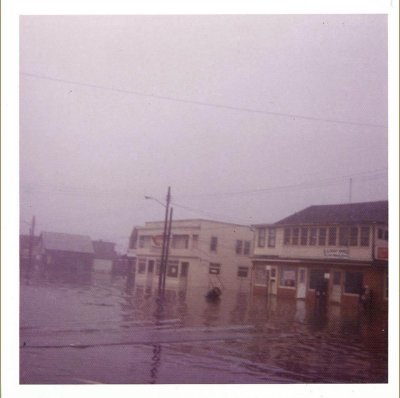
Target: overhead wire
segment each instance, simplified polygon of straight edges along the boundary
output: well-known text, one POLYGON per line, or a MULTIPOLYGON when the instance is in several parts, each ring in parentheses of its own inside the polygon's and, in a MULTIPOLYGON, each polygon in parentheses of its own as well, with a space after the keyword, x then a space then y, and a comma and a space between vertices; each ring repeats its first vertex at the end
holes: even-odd
POLYGON ((280 117, 289 118, 293 120, 299 119, 303 120, 323 122, 334 124, 338 124, 358 126, 377 128, 387 128, 388 126, 384 124, 352 121, 330 118, 326 118, 290 113, 270 111, 251 108, 233 106, 229 105, 186 99, 176 97, 152 94, 130 90, 115 88, 107 86, 76 81, 46 76, 22 71, 20 75, 28 77, 61 83, 80 86, 102 90, 112 91, 119 93, 138 96, 152 98, 167 101, 189 104, 206 107, 210 107, 223 109, 242 112, 261 114, 280 117))

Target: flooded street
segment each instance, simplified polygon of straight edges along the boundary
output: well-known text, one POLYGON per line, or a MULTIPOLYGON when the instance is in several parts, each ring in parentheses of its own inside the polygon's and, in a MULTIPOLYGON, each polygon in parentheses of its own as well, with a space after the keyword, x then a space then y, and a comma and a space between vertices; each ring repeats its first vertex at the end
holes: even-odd
POLYGON ((356 310, 344 313, 339 306, 329 306, 324 310, 300 301, 253 296, 247 291, 224 291, 219 302, 209 302, 204 297, 204 289, 179 288, 167 290, 163 302, 157 301, 157 290, 151 286, 141 285, 125 276, 94 272, 86 275, 23 269, 21 273, 20 344, 20 383, 25 384, 70 384, 93 383, 127 384, 192 383, 387 383, 387 319, 385 314, 365 313, 356 310))

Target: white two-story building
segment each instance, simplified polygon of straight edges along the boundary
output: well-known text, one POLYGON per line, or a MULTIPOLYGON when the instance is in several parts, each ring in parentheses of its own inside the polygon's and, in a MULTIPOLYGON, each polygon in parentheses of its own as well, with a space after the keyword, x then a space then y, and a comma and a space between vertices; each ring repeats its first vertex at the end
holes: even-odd
POLYGON ((353 306, 357 304, 361 290, 366 286, 372 289, 374 302, 379 305, 387 303, 388 295, 388 201, 383 201, 359 203, 311 206, 273 224, 263 224, 255 225, 255 245, 252 259, 254 288, 256 292, 281 296, 287 296, 300 299, 314 299, 315 289, 323 282, 327 287, 328 301, 353 306))
MULTIPOLYGON (((253 233, 249 226, 240 225, 200 219, 172 220, 168 260, 166 274, 166 288, 183 286, 207 289, 214 286, 220 287, 224 290, 248 289, 251 281, 251 263, 250 256, 252 252, 253 233)), ((164 222, 146 222, 144 226, 134 228, 130 238, 128 256, 136 258, 136 264, 135 279, 137 284, 157 286, 160 272, 161 253, 163 238, 164 222)))

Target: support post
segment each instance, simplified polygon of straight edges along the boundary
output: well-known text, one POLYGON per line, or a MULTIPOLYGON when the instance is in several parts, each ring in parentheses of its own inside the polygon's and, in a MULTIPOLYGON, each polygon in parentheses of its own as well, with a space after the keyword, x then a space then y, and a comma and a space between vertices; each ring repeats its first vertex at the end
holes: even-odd
POLYGON ((172 225, 173 209, 174 208, 171 208, 169 214, 168 231, 166 239, 166 246, 165 257, 164 262, 165 260, 165 265, 162 283, 162 290, 164 294, 165 289, 166 277, 168 261, 169 253, 169 248, 171 232, 172 225))
POLYGON ((170 191, 170 187, 168 187, 166 202, 165 218, 164 225, 162 249, 161 257, 160 270, 158 285, 159 294, 161 291, 163 286, 163 282, 164 268, 166 268, 165 260, 166 244, 167 231, 168 223, 168 218, 170 199, 171 196, 170 191))

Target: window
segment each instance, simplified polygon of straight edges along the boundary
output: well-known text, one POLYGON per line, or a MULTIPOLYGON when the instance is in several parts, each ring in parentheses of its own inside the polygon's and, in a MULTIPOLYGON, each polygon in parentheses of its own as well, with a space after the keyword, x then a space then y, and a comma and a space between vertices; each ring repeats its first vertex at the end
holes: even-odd
POLYGON ((210 251, 217 251, 218 238, 216 237, 211 237, 210 246, 210 251))
POLYGON ((209 274, 219 275, 220 274, 221 266, 220 264, 214 263, 210 263, 209 268, 209 274))
POLYGON ((241 240, 236 240, 236 244, 235 248, 236 254, 242 254, 243 245, 243 241, 241 240))
POLYGON ((378 239, 385 240, 387 241, 388 239, 388 230, 386 230, 379 228, 378 231, 378 239))
POLYGON ((361 227, 360 232, 360 246, 369 246, 369 227, 361 227))
POLYGON ((254 271, 254 283, 260 285, 265 285, 267 280, 267 273, 266 268, 267 267, 263 266, 256 265, 254 271))
POLYGON ((268 247, 273 248, 275 247, 276 239, 276 232, 275 228, 268 228, 268 247))
POLYGON ((141 235, 139 238, 139 248, 147 248, 151 246, 151 236, 141 235))
POLYGON ((138 273, 140 274, 144 274, 146 271, 146 259, 141 258, 141 259, 138 260, 138 273))
POLYGON ((350 230, 349 245, 352 246, 357 246, 358 244, 358 227, 351 227, 350 230))
POLYGON ((284 245, 289 245, 291 241, 291 228, 285 228, 284 231, 284 245))
POLYGON ((310 272, 310 281, 309 288, 312 289, 316 289, 324 284, 324 276, 325 272, 324 270, 312 269, 310 272))
POLYGON ((310 233, 309 244, 314 246, 315 245, 317 244, 317 228, 313 227, 310 229, 310 233))
POLYGON ((283 287, 295 287, 296 275, 296 268, 292 267, 284 267, 281 269, 280 276, 280 286, 283 287))
POLYGON ((361 291, 363 286, 363 276, 362 272, 346 272, 345 275, 344 293, 360 294, 361 291))
POLYGON ((178 262, 176 261, 172 261, 174 262, 168 262, 167 271, 167 276, 176 278, 178 275, 178 262))
POLYGON ((319 228, 319 233, 318 244, 321 246, 325 246, 326 244, 326 232, 327 232, 325 227, 321 227, 323 228, 319 228))
POLYGON ((336 244, 336 227, 331 227, 329 228, 328 237, 328 244, 331 246, 335 246, 336 244))
POLYGON ((299 228, 295 228, 293 229, 292 244, 294 245, 298 245, 299 239, 299 228))
POLYGON ((158 260, 156 262, 156 275, 159 275, 160 273, 161 266, 161 262, 162 261, 158 260))
POLYGON ((238 269, 237 276, 240 277, 246 278, 248 277, 249 269, 250 268, 246 267, 239 266, 238 269))
POLYGON ((189 235, 173 235, 172 238, 172 248, 177 249, 187 249, 189 244, 189 235))
POLYGON ((265 241, 266 229, 264 228, 260 228, 258 231, 258 247, 265 247, 265 241))
POLYGON ((301 234, 300 241, 301 245, 307 245, 308 237, 308 228, 304 227, 302 228, 301 229, 301 234))
POLYGON ((347 227, 340 227, 339 230, 339 246, 348 246, 349 240, 349 231, 347 227))
POLYGON ((245 241, 244 244, 244 250, 243 254, 246 255, 250 255, 251 243, 250 241, 245 241))
POLYGON ((187 277, 188 275, 189 263, 187 262, 182 262, 181 265, 180 277, 187 277))
POLYGON ((192 238, 192 247, 193 249, 197 249, 198 247, 198 240, 199 236, 196 234, 197 235, 193 235, 192 238))
POLYGON ((148 273, 153 273, 154 269, 154 260, 149 260, 148 263, 148 273))

